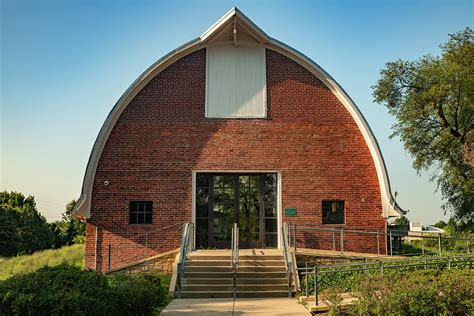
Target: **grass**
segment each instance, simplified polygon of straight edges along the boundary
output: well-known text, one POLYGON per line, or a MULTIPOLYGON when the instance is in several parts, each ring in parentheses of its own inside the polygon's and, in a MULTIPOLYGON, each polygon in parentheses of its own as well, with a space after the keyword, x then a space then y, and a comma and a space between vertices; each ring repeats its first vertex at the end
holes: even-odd
POLYGON ((3 258, 0 257, 0 280, 4 280, 13 275, 31 272, 45 266, 56 266, 63 263, 80 267, 84 267, 84 244, 76 244, 78 245, 67 246, 57 249, 50 249, 36 252, 30 255, 24 255, 15 257, 3 258))

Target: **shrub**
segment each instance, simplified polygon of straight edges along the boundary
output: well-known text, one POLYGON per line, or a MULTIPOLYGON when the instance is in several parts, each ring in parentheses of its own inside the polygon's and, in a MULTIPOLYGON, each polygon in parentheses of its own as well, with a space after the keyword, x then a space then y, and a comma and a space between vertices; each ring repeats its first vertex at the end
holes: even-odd
MULTIPOLYGON (((354 271, 354 267, 350 266, 344 267, 324 268, 318 275, 318 287, 319 291, 323 291, 327 289, 336 288, 344 292, 350 292, 354 290, 356 286, 362 280, 372 275, 376 275, 380 274, 380 263, 376 261, 366 263, 366 266, 371 269, 367 271, 354 271)), ((447 257, 441 256, 431 256, 432 259, 440 258, 442 262, 426 260, 425 257, 413 257, 409 260, 411 264, 419 264, 419 266, 413 266, 407 265, 403 267, 398 267, 401 263, 397 260, 390 260, 384 261, 384 274, 390 276, 403 275, 410 272, 418 271, 424 268, 431 269, 444 270, 448 268, 447 257), (437 263, 433 266, 431 263, 437 263)), ((314 294, 314 273, 307 276, 302 273, 300 276, 302 293, 306 294, 306 278, 308 278, 308 294, 314 294)), ((472 268, 474 266, 472 262, 466 262, 465 258, 459 257, 457 258, 451 258, 451 269, 458 269, 472 268)))
POLYGON ((109 278, 99 273, 89 270, 84 270, 73 266, 62 265, 55 267, 45 267, 34 272, 22 275, 14 276, 0 283, 0 315, 115 315, 119 314, 140 315, 151 315, 154 310, 163 306, 166 302, 166 290, 161 285, 160 277, 151 275, 116 275, 109 278))
POLYGON ((352 309, 355 314, 372 315, 468 315, 474 308, 474 273, 469 269, 464 270, 422 270, 405 274, 393 274, 382 276, 371 276, 361 281, 354 294, 359 299, 352 309))
POLYGON ((120 306, 120 311, 122 314, 137 315, 151 314, 154 308, 160 307, 166 300, 167 294, 167 290, 161 286, 161 280, 159 276, 148 274, 135 274, 133 275, 117 274, 109 279, 109 283, 111 287, 112 293, 111 297, 115 300, 115 305, 120 306))

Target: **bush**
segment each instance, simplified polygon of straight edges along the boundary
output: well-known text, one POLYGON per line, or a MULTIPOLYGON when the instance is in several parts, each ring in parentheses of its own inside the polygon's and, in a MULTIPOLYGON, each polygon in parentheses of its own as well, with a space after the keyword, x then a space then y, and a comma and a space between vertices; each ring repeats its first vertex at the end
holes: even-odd
POLYGON ((166 302, 166 289, 162 287, 160 277, 151 275, 116 275, 109 278, 92 270, 84 270, 73 266, 62 265, 55 267, 46 267, 32 273, 15 276, 0 282, 0 315, 114 315, 118 314, 141 315, 151 315, 154 310, 163 306, 166 302))
MULTIPOLYGON (((352 292, 360 282, 370 276, 380 274, 380 264, 377 260, 364 264, 371 270, 365 271, 354 271, 355 267, 351 266, 343 267, 336 267, 324 268, 318 275, 318 291, 335 288, 344 292, 352 292)), ((440 270, 444 270, 448 268, 447 257, 435 255, 429 258, 434 259, 440 258, 441 262, 425 260, 426 257, 410 257, 410 264, 418 264, 421 266, 413 266, 407 265, 403 267, 396 267, 401 264, 399 260, 388 260, 384 261, 384 272, 388 277, 404 275, 410 272, 418 271, 423 268, 440 270), (430 265, 430 263, 436 263, 436 265, 430 265)), ((301 293, 306 294, 306 276, 308 279, 308 294, 314 294, 314 274, 305 275, 300 273, 301 293)), ((473 262, 465 262, 465 258, 460 257, 456 258, 451 258, 451 269, 464 269, 473 267, 473 262)))
POLYGON ((354 306, 352 311, 357 314, 370 315, 468 315, 474 308, 474 273, 469 269, 463 270, 422 270, 405 274, 394 274, 382 276, 371 276, 361 281, 354 294, 359 300, 354 306))

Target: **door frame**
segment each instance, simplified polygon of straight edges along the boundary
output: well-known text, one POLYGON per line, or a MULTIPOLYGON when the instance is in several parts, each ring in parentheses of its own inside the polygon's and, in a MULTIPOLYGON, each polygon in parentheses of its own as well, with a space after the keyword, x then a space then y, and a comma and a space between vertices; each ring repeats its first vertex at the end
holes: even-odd
MULTIPOLYGON (((214 170, 200 169, 198 170, 192 170, 192 223, 196 225, 196 173, 225 173, 238 174, 253 173, 258 174, 273 173, 277 174, 277 246, 276 250, 281 248, 281 238, 282 216, 282 170, 247 170, 249 169, 241 170, 214 170)), ((195 250, 196 242, 196 230, 194 230, 194 235, 192 239, 192 249, 195 250)))

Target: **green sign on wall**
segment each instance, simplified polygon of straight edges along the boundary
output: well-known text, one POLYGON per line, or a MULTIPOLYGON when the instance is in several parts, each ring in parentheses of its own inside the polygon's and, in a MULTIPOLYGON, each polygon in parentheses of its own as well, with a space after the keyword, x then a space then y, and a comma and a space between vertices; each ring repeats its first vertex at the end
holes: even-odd
POLYGON ((297 209, 295 208, 285 208, 284 211, 284 215, 287 216, 296 216, 297 209))

